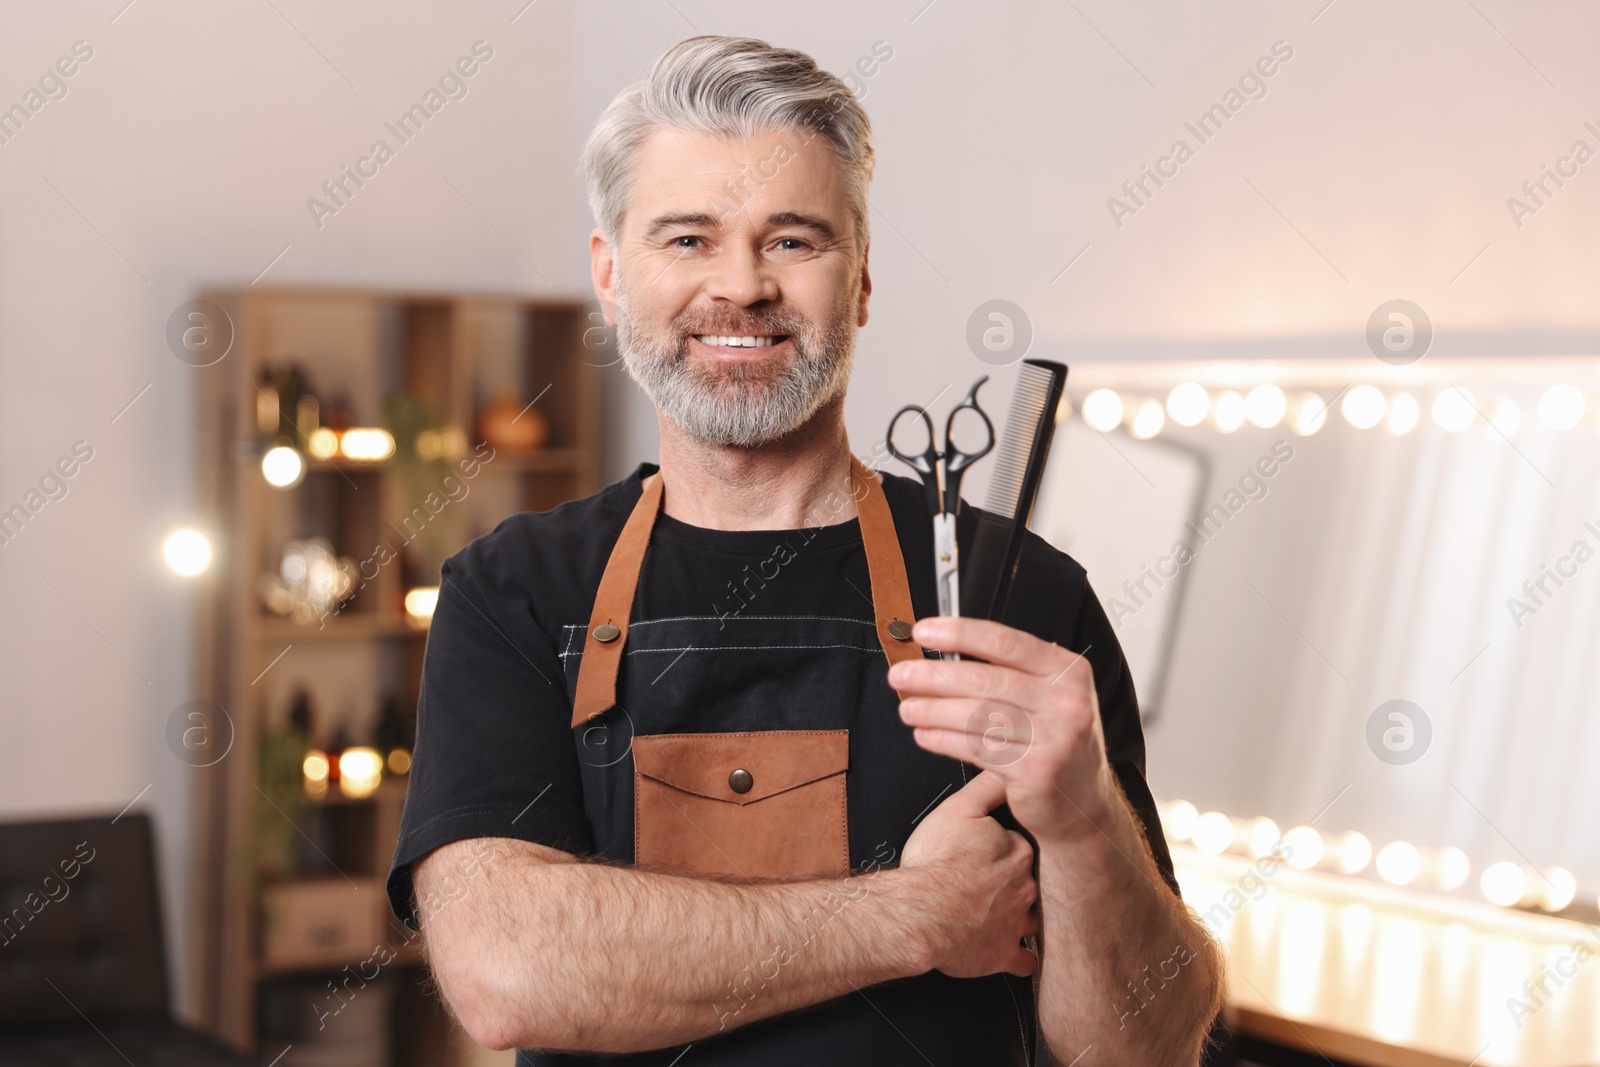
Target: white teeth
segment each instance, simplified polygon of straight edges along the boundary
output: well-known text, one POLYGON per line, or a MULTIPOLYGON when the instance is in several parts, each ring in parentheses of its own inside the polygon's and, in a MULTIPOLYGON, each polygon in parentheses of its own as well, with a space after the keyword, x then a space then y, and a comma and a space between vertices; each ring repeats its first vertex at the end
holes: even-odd
POLYGON ((696 335, 699 340, 708 345, 716 345, 734 347, 768 347, 774 344, 776 339, 772 336, 760 336, 696 335))

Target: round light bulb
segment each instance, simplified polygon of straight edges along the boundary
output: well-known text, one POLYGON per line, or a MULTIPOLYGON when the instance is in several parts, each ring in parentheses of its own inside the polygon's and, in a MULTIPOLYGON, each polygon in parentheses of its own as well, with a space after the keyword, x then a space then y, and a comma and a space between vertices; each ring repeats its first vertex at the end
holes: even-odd
POLYGON ((1292 828, 1283 836, 1283 850, 1286 862, 1292 867, 1303 870, 1311 869, 1320 862, 1324 854, 1324 843, 1321 834, 1312 827, 1303 825, 1292 828))
POLYGON ((309 434, 307 443, 309 453, 319 459, 328 459, 338 454, 339 450, 340 438, 339 434, 331 428, 325 427, 319 427, 309 434))
POLYGON ((1210 396, 1204 387, 1194 382, 1184 382, 1175 386, 1170 392, 1166 401, 1166 412, 1179 426, 1190 427, 1195 426, 1205 419, 1210 407, 1210 396))
POLYGON ((282 489, 292 488, 300 483, 304 478, 306 467, 303 457, 297 449, 284 445, 278 445, 268 450, 262 457, 261 468, 265 480, 272 486, 282 489))
POLYGON ((1343 417, 1350 425, 1358 429, 1369 429, 1377 425, 1382 420, 1385 413, 1386 403, 1382 392, 1376 387, 1369 384, 1361 384, 1350 389, 1341 401, 1340 410, 1343 417))
POLYGON ((1192 837, 1199 814, 1195 806, 1188 801, 1178 800, 1168 805, 1163 817, 1167 836, 1172 840, 1185 841, 1192 837))
POLYGON ((1293 427, 1294 432, 1302 436, 1307 436, 1317 433, 1325 424, 1328 411, 1328 406, 1322 397, 1315 393, 1305 393, 1297 401, 1293 427))
POLYGON ((1408 433, 1415 428, 1420 420, 1420 406, 1414 396, 1405 392, 1400 392, 1390 399, 1386 427, 1389 433, 1396 436, 1401 436, 1408 433))
POLYGON ((1564 430, 1572 428, 1581 420, 1586 409, 1586 402, 1582 392, 1572 385, 1558 384, 1547 389, 1541 397, 1539 404, 1539 414, 1542 421, 1551 429, 1564 430))
POLYGON ((1215 811, 1210 811, 1199 816, 1195 823, 1192 839, 1195 846, 1199 851, 1212 855, 1218 855, 1227 850, 1232 840, 1233 833, 1232 824, 1225 814, 1215 811))
POLYGON ((1467 429, 1478 416, 1471 394, 1457 387, 1451 385, 1439 393, 1432 404, 1431 413, 1437 425, 1448 432, 1457 433, 1467 429))
POLYGON ((1372 858, 1372 847, 1368 838, 1357 831, 1347 831, 1339 836, 1337 843, 1338 860, 1337 867, 1343 873, 1353 875, 1365 870, 1372 858))
POLYGON ((1246 417, 1246 401, 1237 391, 1229 390, 1219 395, 1212 407, 1212 422, 1221 433, 1233 433, 1242 426, 1246 417))
POLYGON ((1438 887, 1449 892, 1459 888, 1469 879, 1471 868, 1470 859, 1464 851, 1451 845, 1440 850, 1436 858, 1436 874, 1438 887))
POLYGON ((1569 871, 1559 866, 1545 867, 1542 872, 1543 878, 1538 884, 1540 889, 1539 906, 1544 910, 1550 912, 1560 912, 1570 905, 1576 896, 1577 886, 1575 876, 1569 871))
POLYGON ((1080 407, 1084 420, 1093 428, 1103 433, 1114 429, 1123 421, 1124 405, 1121 396, 1115 391, 1106 387, 1091 391, 1085 398, 1080 407))
POLYGON ((1248 420, 1256 427, 1266 429, 1277 426, 1282 420, 1287 408, 1287 401, 1281 389, 1269 383, 1264 383, 1253 388, 1245 397, 1245 409, 1248 420))
POLYGON ((163 556, 168 566, 177 574, 188 577, 198 575, 206 570, 212 558, 212 550, 208 539, 201 533, 192 529, 179 529, 170 534, 163 546, 163 556))
POLYGON ((1517 864, 1510 861, 1499 861, 1486 868, 1480 878, 1480 888, 1485 898, 1496 905, 1512 907, 1521 901, 1527 886, 1526 872, 1517 864))
POLYGON ((1263 858, 1273 854, 1277 848, 1282 836, 1276 823, 1271 818, 1261 817, 1251 821, 1248 847, 1251 855, 1257 858, 1263 858))
POLYGON ((1143 440, 1152 438, 1160 432, 1165 422, 1165 413, 1161 404, 1153 399, 1147 399, 1140 402, 1129 423, 1129 431, 1135 438, 1143 440))
POLYGON ((1507 440, 1516 434, 1520 427, 1522 419, 1520 407, 1511 397, 1498 397, 1494 403, 1490 434, 1495 440, 1507 440))
POLYGON ((1411 884, 1420 872, 1422 864, 1421 856, 1416 847, 1402 840, 1385 845, 1378 853, 1375 860, 1375 866, 1380 877, 1385 881, 1393 885, 1402 886, 1411 884))

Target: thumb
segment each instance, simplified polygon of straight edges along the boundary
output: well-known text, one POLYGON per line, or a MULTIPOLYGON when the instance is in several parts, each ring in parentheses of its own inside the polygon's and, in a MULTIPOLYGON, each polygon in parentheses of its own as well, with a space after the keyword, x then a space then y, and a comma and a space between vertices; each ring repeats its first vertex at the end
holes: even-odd
POLYGON ((945 801, 940 807, 951 807, 954 814, 963 815, 974 818, 985 816, 1005 802, 1006 798, 1005 780, 998 774, 986 769, 945 801))

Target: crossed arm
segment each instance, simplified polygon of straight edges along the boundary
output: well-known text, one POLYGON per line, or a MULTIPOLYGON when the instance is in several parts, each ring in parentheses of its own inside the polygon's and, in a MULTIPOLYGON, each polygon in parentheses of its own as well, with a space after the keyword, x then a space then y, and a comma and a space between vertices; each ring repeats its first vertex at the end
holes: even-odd
POLYGON ((981 620, 942 618, 917 623, 917 641, 988 660, 903 662, 891 671, 891 683, 908 696, 900 711, 923 747, 989 768, 922 820, 895 866, 843 879, 751 884, 693 878, 580 861, 567 853, 511 839, 492 839, 493 858, 476 860, 472 841, 443 846, 417 863, 413 880, 431 967, 445 999, 474 1039, 488 1047, 619 1053, 671 1046, 843 995, 867 986, 936 969, 956 977, 1031 973, 1036 962, 1018 940, 1036 932, 1042 940, 1039 1013, 1046 1041, 1063 1064, 1194 1064, 1221 997, 1221 956, 1201 924, 1165 885, 1106 758, 1092 679, 1074 654, 1010 628, 981 620), (987 815, 1004 801, 1039 843, 1038 876, 1032 874, 1033 848, 987 815))

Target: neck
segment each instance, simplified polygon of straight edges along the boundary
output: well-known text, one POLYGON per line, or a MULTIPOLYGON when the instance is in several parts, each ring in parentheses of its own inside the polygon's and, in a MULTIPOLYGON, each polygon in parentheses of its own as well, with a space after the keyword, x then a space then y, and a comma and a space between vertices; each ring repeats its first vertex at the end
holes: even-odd
POLYGON ((689 437, 668 418, 658 416, 661 431, 660 466, 664 483, 663 512, 696 527, 730 530, 794 529, 843 523, 856 516, 855 499, 847 489, 851 457, 842 417, 843 394, 822 406, 808 422, 780 440, 752 448, 709 445, 689 437))

